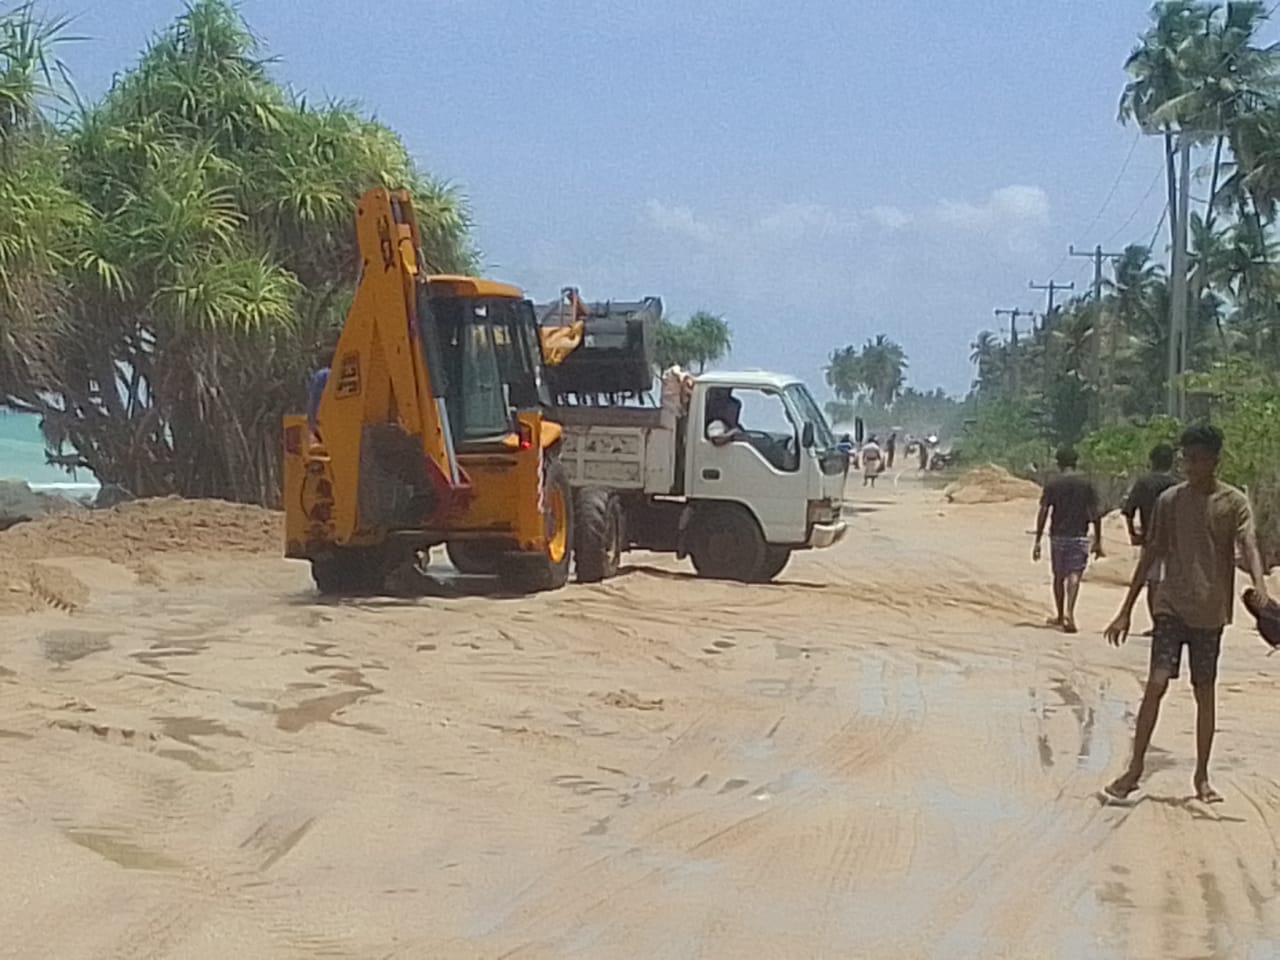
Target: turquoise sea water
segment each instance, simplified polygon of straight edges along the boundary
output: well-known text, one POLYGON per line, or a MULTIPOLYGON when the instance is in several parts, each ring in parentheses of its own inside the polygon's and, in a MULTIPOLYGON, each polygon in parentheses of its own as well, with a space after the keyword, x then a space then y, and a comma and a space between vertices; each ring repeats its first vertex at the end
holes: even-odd
POLYGON ((33 488, 63 490, 72 493, 91 492, 100 485, 89 471, 78 471, 74 476, 61 469, 46 464, 44 443, 39 429, 38 417, 0 411, 0 479, 19 479, 27 481, 33 488))

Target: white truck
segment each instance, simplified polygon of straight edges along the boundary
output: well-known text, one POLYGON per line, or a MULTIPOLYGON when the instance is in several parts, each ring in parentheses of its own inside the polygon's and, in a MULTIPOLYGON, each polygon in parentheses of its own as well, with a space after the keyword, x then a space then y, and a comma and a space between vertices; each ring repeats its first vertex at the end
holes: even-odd
POLYGON ((616 574, 624 550, 638 549, 687 555, 700 576, 747 581, 770 581, 784 569, 794 551, 830 547, 847 532, 842 510, 849 460, 805 384, 793 377, 760 371, 665 376, 661 406, 641 407, 610 404, 559 405, 547 415, 563 426, 561 461, 567 469, 576 495, 574 547, 577 578, 595 582, 616 574), (714 442, 707 430, 728 397, 737 410, 738 427, 730 439, 714 442))

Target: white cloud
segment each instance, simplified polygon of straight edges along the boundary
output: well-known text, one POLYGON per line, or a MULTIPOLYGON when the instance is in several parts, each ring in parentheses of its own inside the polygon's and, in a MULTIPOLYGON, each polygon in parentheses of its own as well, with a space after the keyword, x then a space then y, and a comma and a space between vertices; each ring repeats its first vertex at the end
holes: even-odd
POLYGON ((1046 226, 1049 221, 1050 206, 1047 194, 1040 187, 1017 185, 1011 185, 993 191, 984 202, 976 204, 968 201, 942 200, 933 211, 933 216, 939 223, 969 231, 987 233, 995 230, 1024 229, 1046 226))
POLYGON ((890 230, 900 230, 911 224, 914 218, 908 213, 897 206, 887 205, 877 205, 866 212, 868 216, 875 224, 890 230))
POLYGON ((652 198, 645 206, 644 215, 648 223, 664 233, 682 236, 704 243, 714 240, 714 230, 706 223, 698 220, 690 208, 683 206, 671 206, 652 198))

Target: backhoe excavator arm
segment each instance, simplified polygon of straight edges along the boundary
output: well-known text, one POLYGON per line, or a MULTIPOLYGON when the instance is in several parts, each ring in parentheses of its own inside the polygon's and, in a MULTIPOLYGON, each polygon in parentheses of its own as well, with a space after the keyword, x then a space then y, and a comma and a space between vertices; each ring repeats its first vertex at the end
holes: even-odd
POLYGON ((424 524, 456 504, 469 485, 459 466, 446 409, 444 373, 419 260, 420 240, 413 205, 407 191, 368 190, 357 203, 356 230, 361 265, 358 285, 334 353, 330 375, 319 404, 320 444, 309 451, 307 470, 316 480, 303 486, 304 512, 314 527, 309 538, 340 544, 375 542, 389 527, 424 524))

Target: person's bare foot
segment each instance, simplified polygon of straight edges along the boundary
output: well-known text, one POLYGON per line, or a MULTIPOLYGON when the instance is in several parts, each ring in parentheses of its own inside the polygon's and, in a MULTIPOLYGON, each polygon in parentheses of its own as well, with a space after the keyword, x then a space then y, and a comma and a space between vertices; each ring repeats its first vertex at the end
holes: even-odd
POLYGON ((1206 804, 1211 804, 1224 802, 1224 797, 1214 789, 1207 779, 1196 781, 1194 785, 1196 793, 1197 799, 1206 804))
POLYGON ((1065 620, 1063 623, 1063 632, 1069 634, 1074 634, 1078 633, 1078 628, 1074 620, 1065 620))

